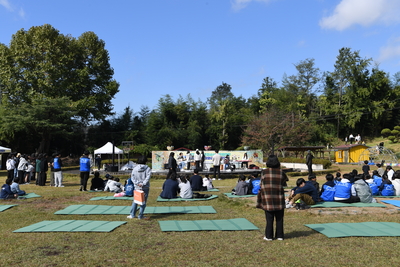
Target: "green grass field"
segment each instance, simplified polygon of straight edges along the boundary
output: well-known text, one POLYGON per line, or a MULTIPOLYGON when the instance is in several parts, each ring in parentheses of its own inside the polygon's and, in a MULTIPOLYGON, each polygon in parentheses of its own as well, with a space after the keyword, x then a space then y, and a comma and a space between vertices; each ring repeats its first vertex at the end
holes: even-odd
MULTIPOLYGON (((400 266, 400 260, 396 253, 400 248, 398 238, 390 237, 363 237, 329 238, 304 226, 306 224, 337 222, 345 223, 374 221, 381 222, 400 222, 400 216, 396 208, 388 204, 388 208, 349 208, 322 210, 312 209, 303 211, 285 210, 285 240, 268 242, 263 240, 265 224, 264 212, 255 208, 255 199, 228 199, 222 194, 231 191, 238 179, 228 179, 214 182, 214 186, 220 189, 218 198, 210 201, 182 202, 155 202, 161 190, 163 179, 152 179, 148 206, 179 206, 212 205, 218 214, 163 214, 149 215, 151 220, 128 220, 125 215, 54 215, 54 212, 75 204, 130 206, 131 201, 115 200, 89 201, 92 197, 112 194, 105 192, 78 192, 79 176, 65 174, 65 188, 60 188, 22 185, 21 189, 41 195, 41 198, 4 201, 0 204, 19 204, 0 213, 0 230, 2 241, 0 246, 2 266, 185 266, 365 266, 400 266), (108 233, 82 232, 12 233, 18 229, 44 220, 82 220, 127 221, 127 223, 108 233), (186 232, 161 232, 158 221, 163 220, 216 220, 233 218, 246 218, 260 229, 253 231, 208 231, 186 232)), ((340 171, 345 172, 358 166, 339 165, 340 171)), ((290 178, 289 186, 295 183, 296 178, 290 178)), ((318 179, 321 185, 324 179, 321 175, 318 179)))

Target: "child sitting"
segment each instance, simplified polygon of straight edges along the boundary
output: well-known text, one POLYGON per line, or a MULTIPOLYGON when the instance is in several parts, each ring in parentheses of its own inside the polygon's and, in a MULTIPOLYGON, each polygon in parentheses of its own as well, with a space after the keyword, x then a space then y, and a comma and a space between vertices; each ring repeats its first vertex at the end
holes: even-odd
POLYGON ((364 180, 362 175, 356 175, 355 177, 355 181, 351 188, 352 196, 355 197, 359 197, 360 201, 360 202, 367 203, 375 203, 376 201, 372 196, 372 192, 370 187, 364 180))
POLYGON ((237 184, 235 188, 236 195, 240 195, 239 196, 243 195, 247 195, 248 187, 248 183, 245 182, 246 178, 242 173, 239 178, 240 180, 237 184))
POLYGON ((114 193, 118 193, 122 192, 122 185, 119 181, 121 180, 118 178, 113 178, 115 179, 110 179, 107 184, 104 190, 105 191, 109 191, 114 193))
POLYGON ((100 178, 100 173, 97 171, 95 171, 94 174, 94 178, 92 178, 91 183, 91 185, 90 190, 95 191, 103 191, 104 187, 104 183, 103 179, 100 178))
POLYGON ((130 177, 126 182, 125 187, 125 196, 130 197, 134 196, 133 195, 134 189, 134 185, 130 177))
POLYGON ((180 197, 186 199, 190 199, 193 197, 193 193, 190 182, 189 183, 186 177, 182 177, 178 180, 180 180, 179 186, 180 190, 180 197))
POLYGON ((326 177, 325 176, 327 182, 322 185, 320 195, 320 199, 323 201, 334 201, 335 189, 335 184, 333 180, 334 178, 332 174, 327 174, 326 177))
POLYGON ((18 194, 12 192, 10 186, 12 184, 13 180, 12 178, 8 178, 3 186, 2 186, 0 194, 0 199, 6 199, 17 198, 18 196, 18 194))
POLYGON ((22 196, 26 194, 27 193, 23 190, 20 190, 19 185, 19 179, 17 176, 12 183, 10 187, 11 190, 13 194, 17 194, 18 196, 22 196))
POLYGON ((208 174, 207 173, 203 179, 203 187, 206 191, 209 190, 213 189, 214 188, 212 182, 212 180, 210 179, 208 174))
POLYGON ((296 203, 296 209, 304 209, 309 207, 305 205, 313 205, 317 202, 318 194, 318 193, 314 185, 309 181, 306 182, 303 178, 299 178, 296 182, 297 187, 296 187, 291 191, 291 195, 289 197, 286 201, 287 203, 286 208, 290 208, 294 207, 294 203, 296 203), (298 199, 299 200, 303 202, 301 206, 300 203, 297 203, 298 199))
POLYGON ((394 196, 395 194, 394 186, 393 186, 392 182, 391 182, 386 174, 384 174, 382 178, 382 183, 379 187, 381 197, 382 196, 394 196))

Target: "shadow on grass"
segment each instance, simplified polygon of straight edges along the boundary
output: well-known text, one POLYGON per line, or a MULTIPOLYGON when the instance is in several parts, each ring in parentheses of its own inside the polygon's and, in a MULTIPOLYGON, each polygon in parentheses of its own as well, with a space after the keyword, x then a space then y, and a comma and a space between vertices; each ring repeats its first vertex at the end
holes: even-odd
POLYGON ((317 234, 317 232, 312 230, 308 230, 310 231, 298 231, 288 232, 290 233, 285 232, 285 239, 288 239, 301 237, 310 236, 316 234, 317 234))

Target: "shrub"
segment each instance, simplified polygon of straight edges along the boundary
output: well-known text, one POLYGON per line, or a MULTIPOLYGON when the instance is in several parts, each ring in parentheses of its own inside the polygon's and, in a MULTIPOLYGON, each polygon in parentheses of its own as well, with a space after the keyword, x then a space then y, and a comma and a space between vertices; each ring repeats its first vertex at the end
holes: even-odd
POLYGON ((387 137, 391 135, 391 130, 387 128, 383 129, 383 131, 382 129, 381 134, 383 137, 387 137))

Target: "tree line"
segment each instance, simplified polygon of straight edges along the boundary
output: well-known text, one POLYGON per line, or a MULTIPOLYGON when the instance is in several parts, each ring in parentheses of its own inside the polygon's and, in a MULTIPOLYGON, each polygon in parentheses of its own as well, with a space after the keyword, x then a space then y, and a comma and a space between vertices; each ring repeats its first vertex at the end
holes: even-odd
POLYGON ((391 76, 372 63, 372 58, 363 58, 359 52, 346 47, 340 49, 332 72, 322 71, 315 65, 315 60, 309 58, 294 64, 296 71, 295 75, 284 75, 279 83, 270 77, 265 77, 258 88, 254 88, 254 96, 247 98, 233 95, 231 85, 224 82, 216 87, 206 101, 195 100, 189 95, 173 99, 169 94, 161 96, 156 107, 151 110, 145 106, 132 108, 127 106, 121 114, 113 114, 111 100, 118 91, 119 85, 113 78, 113 73, 105 43, 92 32, 87 32, 76 38, 61 34, 49 24, 27 30, 22 29, 13 35, 9 46, 0 43, 0 87, 1 91, 0 122, 0 137, 3 144, 18 150, 44 152, 80 153, 87 147, 97 148, 110 141, 119 146, 123 141, 133 141, 136 152, 142 153, 157 149, 163 150, 168 146, 202 149, 206 145, 219 149, 236 149, 244 145, 267 151, 283 145, 319 145, 334 144, 351 133, 371 137, 380 135, 382 129, 399 125, 400 72, 391 76))

